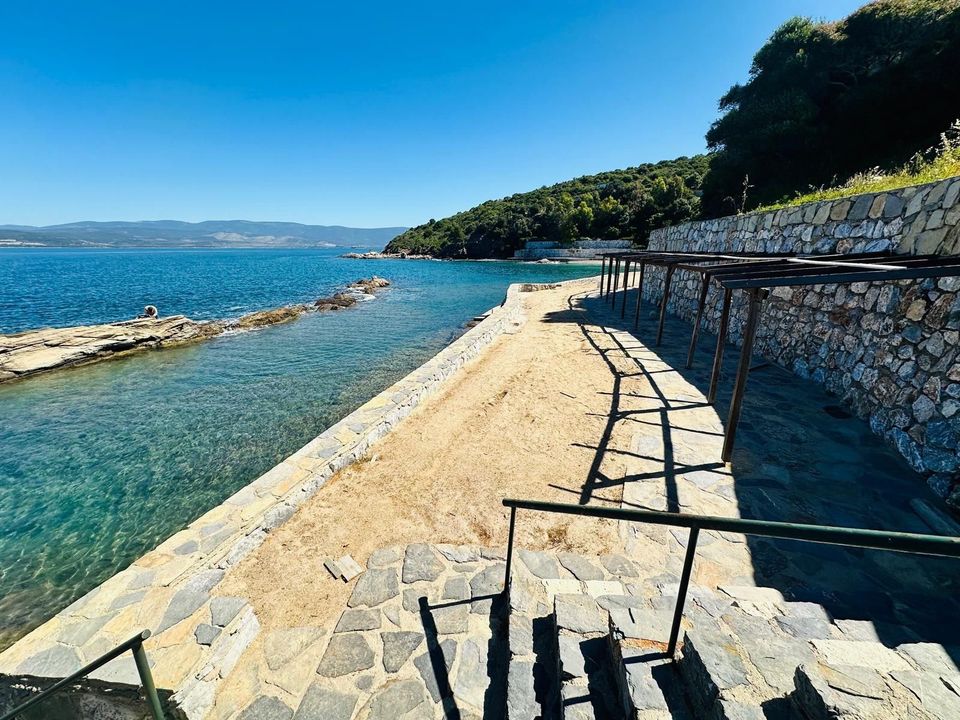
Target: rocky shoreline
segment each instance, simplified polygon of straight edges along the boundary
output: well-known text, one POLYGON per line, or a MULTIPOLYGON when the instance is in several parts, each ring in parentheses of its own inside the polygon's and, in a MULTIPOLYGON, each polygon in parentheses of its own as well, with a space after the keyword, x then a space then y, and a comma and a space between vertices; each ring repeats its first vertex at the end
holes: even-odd
POLYGON ((372 298, 375 291, 390 286, 389 280, 374 276, 354 282, 343 291, 317 300, 311 304, 299 304, 251 313, 232 320, 212 321, 196 321, 181 315, 159 318, 142 318, 114 323, 63 328, 48 328, 0 336, 0 383, 7 382, 62 368, 85 365, 145 350, 172 347, 205 340, 228 331, 246 330, 289 322, 311 312, 337 311, 372 298))
POLYGON ((341 258, 350 259, 426 259, 430 260, 435 259, 433 255, 426 254, 389 253, 374 251, 363 253, 355 253, 357 252, 346 253, 340 256, 341 258))

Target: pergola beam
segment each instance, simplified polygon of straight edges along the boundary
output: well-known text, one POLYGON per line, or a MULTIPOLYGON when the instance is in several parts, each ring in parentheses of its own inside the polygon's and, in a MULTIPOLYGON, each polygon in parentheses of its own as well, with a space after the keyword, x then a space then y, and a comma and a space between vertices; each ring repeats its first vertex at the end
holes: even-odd
POLYGON ((865 282, 879 282, 960 276, 960 258, 934 255, 897 255, 881 252, 803 256, 729 252, 719 253, 692 252, 630 251, 607 254, 602 258, 600 296, 607 298, 616 309, 618 289, 623 292, 620 316, 625 317, 628 293, 631 289, 630 270, 634 270, 637 293, 634 327, 638 327, 647 265, 666 268, 655 344, 659 345, 662 339, 674 273, 679 270, 699 273, 701 281, 694 324, 685 367, 691 367, 696 349, 711 281, 717 280, 723 292, 716 348, 707 400, 710 404, 715 403, 729 326, 733 290, 744 290, 748 297, 747 316, 743 333, 743 340, 726 427, 722 457, 725 462, 731 460, 764 301, 772 288, 865 282))

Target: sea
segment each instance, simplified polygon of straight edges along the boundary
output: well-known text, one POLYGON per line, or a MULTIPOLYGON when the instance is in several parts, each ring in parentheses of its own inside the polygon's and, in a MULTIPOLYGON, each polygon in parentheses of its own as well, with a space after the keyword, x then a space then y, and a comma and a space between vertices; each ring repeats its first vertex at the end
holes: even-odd
POLYGON ((226 318, 330 295, 358 278, 379 275, 393 283, 373 299, 339 312, 309 314, 289 324, 221 336, 196 345, 153 351, 0 385, 0 650, 213 507, 442 349, 465 331, 465 323, 502 301, 510 282, 557 282, 598 273, 597 267, 580 264, 535 264, 504 261, 358 260, 339 257, 345 249, 78 249, 4 248, 0 250, 0 335, 38 328, 120 321, 134 317, 149 303, 163 316, 182 314, 195 319, 226 318))

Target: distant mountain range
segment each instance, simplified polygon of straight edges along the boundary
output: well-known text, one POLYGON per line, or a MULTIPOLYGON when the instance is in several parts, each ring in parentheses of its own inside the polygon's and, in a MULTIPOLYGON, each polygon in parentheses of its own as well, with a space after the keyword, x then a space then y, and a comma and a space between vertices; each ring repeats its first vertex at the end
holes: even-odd
POLYGON ((344 246, 381 248, 407 228, 400 227, 366 228, 313 225, 285 222, 256 222, 243 220, 190 222, 161 220, 130 222, 95 222, 89 221, 40 227, 13 225, 0 225, 0 246, 85 247, 200 247, 209 248, 246 247, 327 247, 344 246))

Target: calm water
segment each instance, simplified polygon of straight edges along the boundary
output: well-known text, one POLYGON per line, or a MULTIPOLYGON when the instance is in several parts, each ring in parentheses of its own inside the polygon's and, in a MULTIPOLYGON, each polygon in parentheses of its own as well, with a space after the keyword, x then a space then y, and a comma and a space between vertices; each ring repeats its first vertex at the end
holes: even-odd
POLYGON ((502 262, 364 261, 340 259, 331 250, 144 250, 128 251, 1 249, 0 254, 0 331, 107 321, 132 317, 147 303, 157 304, 162 315, 181 313, 197 318, 223 317, 319 297, 363 276, 382 275, 395 284, 376 299, 342 312, 311 315, 291 324, 219 338, 198 345, 149 353, 0 386, 0 648, 23 634, 221 501, 448 344, 469 318, 501 302, 508 283, 557 281, 596 273, 588 266, 536 265, 502 262))

